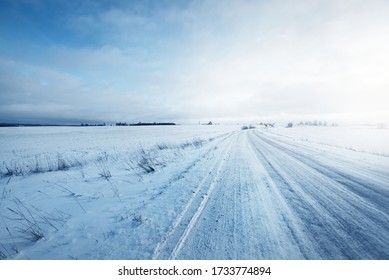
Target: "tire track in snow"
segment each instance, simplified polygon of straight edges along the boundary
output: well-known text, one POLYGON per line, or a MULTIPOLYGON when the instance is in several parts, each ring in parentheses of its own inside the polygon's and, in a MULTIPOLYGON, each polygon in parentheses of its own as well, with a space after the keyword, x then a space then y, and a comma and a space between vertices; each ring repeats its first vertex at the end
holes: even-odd
POLYGON ((175 258, 180 250, 183 243, 186 239, 194 225, 198 219, 209 199, 216 185, 218 178, 230 151, 236 135, 232 134, 231 136, 230 142, 227 147, 214 161, 210 170, 203 178, 197 188, 197 190, 178 217, 171 230, 163 240, 156 247, 153 254, 152 259, 175 259, 175 258), (198 207, 197 205, 199 200, 201 201, 198 207))
POLYGON ((333 166, 329 166, 328 164, 324 164, 313 158, 314 151, 305 147, 299 146, 293 143, 280 142, 279 140, 269 139, 269 137, 259 133, 255 133, 258 138, 275 148, 302 162, 328 177, 340 183, 357 195, 363 197, 369 197, 370 203, 377 205, 382 209, 388 210, 387 206, 389 203, 389 189, 382 184, 383 181, 389 181, 388 177, 381 174, 380 178, 376 175, 372 178, 370 173, 369 179, 365 178, 360 174, 351 174, 333 166), (311 156, 309 157, 304 153, 306 148, 311 156), (292 145, 293 149, 287 147, 292 145))
POLYGON ((328 175, 329 171, 324 166, 319 169, 309 164, 310 157, 303 161, 300 157, 295 157, 283 148, 266 141, 257 135, 252 140, 253 145, 257 147, 256 152, 268 171, 272 179, 276 181, 280 190, 289 204, 299 216, 305 225, 306 231, 314 234, 317 244, 313 251, 321 252, 322 258, 356 259, 365 258, 388 258, 388 226, 389 220, 387 214, 364 198, 352 192, 328 175))
POLYGON ((247 138, 248 131, 242 131, 234 146, 221 174, 222 177, 197 223, 193 227, 185 242, 182 243, 181 250, 176 257, 181 259, 302 259, 305 255, 301 250, 295 236, 304 237, 304 233, 298 233, 298 229, 288 227, 289 224, 297 224, 298 218, 294 217, 281 195, 277 193, 277 188, 269 178, 259 159, 254 155, 247 138))
MULTIPOLYGON (((262 175, 260 178, 261 183, 267 187, 266 199, 270 202, 265 205, 271 205, 275 214, 271 215, 274 219, 272 223, 276 223, 281 230, 278 230, 277 239, 281 239, 279 244, 284 244, 285 247, 281 250, 273 247, 267 249, 281 252, 278 258, 282 257, 288 259, 302 258, 306 259, 310 257, 317 258, 319 255, 314 252, 308 250, 307 247, 313 246, 312 240, 304 230, 303 224, 300 218, 291 205, 280 186, 280 181, 287 186, 286 182, 278 177, 278 172, 269 163, 262 151, 263 147, 259 148, 252 141, 250 137, 249 138, 248 146, 250 150, 250 162, 254 165, 258 165, 257 169, 262 175), (287 254, 287 256, 282 256, 282 250, 287 254), (282 235, 279 234, 281 231, 282 235)), ((265 253, 270 257, 272 255, 270 251, 265 253)))
MULTIPOLYGON (((304 259, 321 258, 326 255, 317 248, 319 244, 314 240, 311 229, 306 227, 306 220, 314 211, 317 217, 321 217, 312 223, 316 228, 329 231, 334 230, 332 225, 334 221, 330 215, 324 211, 317 215, 318 207, 315 200, 304 192, 298 189, 296 183, 281 175, 280 166, 276 166, 271 157, 274 157, 274 152, 270 153, 262 144, 259 148, 255 142, 253 150, 258 160, 264 167, 268 175, 264 179, 265 183, 270 186, 274 200, 274 205, 281 209, 281 212, 277 222, 281 222, 286 229, 292 234, 289 242, 296 242, 304 259), (322 224, 322 220, 327 221, 332 220, 329 227, 322 224)), ((337 240, 324 240, 324 244, 330 244, 337 240)), ((286 161, 284 158, 283 168, 287 168, 286 161)), ((288 242, 286 237, 284 242, 288 242)))
MULTIPOLYGON (((310 171, 314 170, 316 171, 315 175, 325 179, 327 181, 326 185, 332 183, 332 187, 336 188, 337 195, 342 196, 345 201, 355 200, 354 206, 358 208, 358 211, 364 211, 370 220, 374 220, 379 223, 384 220, 377 219, 377 216, 389 221, 389 183, 388 185, 389 179, 372 182, 368 181, 365 177, 360 178, 354 174, 348 174, 354 171, 346 168, 342 170, 337 167, 328 166, 328 163, 321 163, 318 159, 314 159, 312 153, 311 156, 300 153, 287 148, 287 144, 277 143, 265 137, 261 134, 255 133, 258 138, 269 146, 273 148, 294 160, 305 169, 308 167, 310 171)), ((378 179, 373 174, 373 179, 378 179)), ((331 155, 327 155, 327 159, 330 158, 331 155)))
MULTIPOLYGON (((300 156, 295 156, 281 143, 273 145, 270 138, 266 142, 254 131, 239 131, 230 141, 227 148, 212 162, 211 173, 204 176, 197 192, 182 212, 166 238, 160 242, 152 256, 157 259, 337 259, 385 259, 389 257, 388 238, 389 234, 387 209, 374 202, 374 197, 353 192, 330 175, 333 170, 331 166, 321 165, 315 158, 311 151, 307 152, 303 146, 300 156), (205 190, 207 195, 201 197, 205 190)), ((331 163, 331 154, 327 154, 325 159, 327 164, 331 163)), ((348 174, 349 170, 343 170, 344 174, 348 174)), ((301 151, 296 147, 296 153, 301 151)), ((383 201, 389 199, 384 196, 383 201)))

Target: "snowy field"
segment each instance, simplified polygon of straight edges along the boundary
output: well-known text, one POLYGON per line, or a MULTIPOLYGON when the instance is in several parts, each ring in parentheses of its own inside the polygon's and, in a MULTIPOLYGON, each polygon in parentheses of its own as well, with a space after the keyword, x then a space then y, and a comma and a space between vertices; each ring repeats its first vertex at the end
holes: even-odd
POLYGON ((32 127, 0 128, 0 258, 5 259, 389 259, 389 130, 369 127, 325 127, 261 128, 242 130, 240 126, 183 126, 162 127, 32 127))
POLYGON ((374 126, 352 126, 338 127, 316 126, 296 126, 291 129, 284 129, 282 126, 268 131, 276 135, 280 135, 288 137, 296 141, 307 141, 313 143, 327 145, 363 152, 385 156, 389 156, 389 129, 381 129, 374 126))

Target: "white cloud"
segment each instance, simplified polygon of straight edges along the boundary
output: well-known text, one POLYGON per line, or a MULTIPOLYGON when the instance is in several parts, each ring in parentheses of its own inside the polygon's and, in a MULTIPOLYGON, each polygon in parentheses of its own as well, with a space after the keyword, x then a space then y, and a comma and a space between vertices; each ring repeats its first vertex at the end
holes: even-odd
MULTIPOLYGON (((281 5, 258 7, 249 6, 235 8, 230 7, 225 15, 234 20, 225 23, 231 32, 212 38, 206 38, 190 48, 190 60, 183 59, 180 67, 187 70, 187 75, 192 77, 185 87, 197 93, 188 103, 198 104, 198 108, 213 108, 215 116, 239 117, 250 113, 259 117, 286 113, 298 115, 307 114, 319 114, 324 116, 331 114, 344 115, 345 119, 376 111, 383 111, 388 101, 387 93, 389 89, 387 79, 389 61, 387 52, 389 41, 385 33, 389 25, 385 11, 389 12, 388 5, 381 2, 356 2, 351 6, 338 6, 336 2, 312 1, 310 5, 305 2, 295 2, 292 8, 288 2, 281 1, 281 5), (240 12, 255 11, 245 15, 240 12), (236 34, 236 30, 243 31, 236 34)), ((193 32, 193 38, 201 38, 202 28, 193 32)))
POLYGON ((70 111, 75 119, 93 119, 105 121, 153 121, 157 118, 174 121, 203 120, 215 119, 231 121, 249 119, 294 119, 315 118, 364 121, 365 119, 389 122, 388 98, 389 84, 387 77, 389 72, 389 38, 386 33, 389 27, 389 3, 385 1, 279 1, 193 1, 183 8, 170 7, 165 10, 158 10, 152 15, 136 13, 130 9, 112 7, 108 10, 68 16, 68 22, 83 36, 98 37, 99 44, 87 47, 52 46, 47 53, 47 59, 40 66, 7 60, 0 65, 0 70, 7 74, 0 79, 0 86, 10 93, 0 95, 3 104, 10 104, 7 114, 19 111, 28 116, 28 104, 42 107, 42 115, 49 112, 47 103, 63 115, 70 111))

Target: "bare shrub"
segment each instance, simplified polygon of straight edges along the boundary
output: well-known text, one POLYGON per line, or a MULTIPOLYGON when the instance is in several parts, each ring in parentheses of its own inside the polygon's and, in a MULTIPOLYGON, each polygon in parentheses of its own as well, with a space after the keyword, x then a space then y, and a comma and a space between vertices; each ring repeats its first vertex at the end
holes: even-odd
POLYGON ((79 206, 84 212, 85 214, 86 212, 86 211, 79 201, 78 198, 80 195, 75 194, 74 192, 67 188, 57 183, 46 181, 44 181, 50 184, 52 184, 62 189, 64 192, 70 194, 68 195, 74 198, 76 202, 79 206))
POLYGON ((73 159, 65 158, 62 154, 58 153, 55 157, 47 155, 43 156, 36 155, 33 159, 25 160, 27 161, 17 160, 19 161, 13 160, 9 163, 3 162, 0 166, 0 178, 8 177, 17 176, 22 176, 41 173, 67 170, 73 167, 82 166, 86 164, 86 162, 74 157, 73 159))
POLYGON ((170 149, 169 148, 169 146, 165 143, 161 142, 163 143, 159 143, 156 145, 157 149, 162 150, 170 149))
POLYGON ((188 141, 181 143, 180 147, 183 149, 185 149, 191 146, 193 144, 189 141, 188 141))
POLYGON ((14 203, 15 201, 15 209, 9 207, 7 208, 14 216, 8 219, 15 221, 20 225, 15 226, 15 230, 20 233, 22 238, 32 241, 37 241, 41 239, 45 238, 45 234, 32 213, 29 208, 24 205, 23 202, 16 198, 15 197, 14 203))
POLYGON ((64 159, 62 155, 61 154, 57 154, 57 169, 58 171, 63 170, 68 170, 70 166, 69 165, 64 159))
POLYGON ((133 226, 136 227, 140 226, 144 221, 144 219, 141 214, 133 214, 132 221, 133 226))
POLYGON ((197 138, 192 141, 192 145, 196 148, 198 148, 202 147, 205 141, 198 138, 197 138))
POLYGON ((139 178, 139 181, 141 181, 143 180, 143 176, 142 176, 141 172, 138 171, 136 162, 131 158, 129 158, 125 161, 124 162, 125 170, 129 171, 133 171, 139 178))
MULTIPOLYGON (((5 222, 4 216, 3 216, 0 211, 0 217, 1 217, 11 241, 12 241, 11 248, 14 253, 18 253, 20 251, 17 248, 14 237, 9 228, 6 221, 5 222)), ((5 251, 8 255, 12 255, 11 254, 7 248, 0 242, 1 247, 4 249, 4 253, 5 251)))
POLYGON ((106 160, 102 159, 98 159, 96 162, 97 168, 98 166, 99 174, 100 176, 107 180, 109 180, 112 176, 109 169, 108 169, 106 160))
POLYGON ((44 169, 41 162, 38 157, 39 156, 35 156, 35 162, 33 166, 32 167, 31 166, 30 173, 43 173, 44 171, 44 169))
POLYGON ((148 151, 141 147, 136 153, 132 154, 124 161, 125 169, 129 171, 132 171, 139 177, 140 181, 143 180, 143 174, 147 174, 152 173, 156 171, 158 167, 162 167, 166 166, 166 162, 161 156, 158 152, 159 151, 154 149, 148 151))
POLYGON ((190 141, 186 141, 180 144, 180 147, 183 149, 189 148, 191 147, 198 148, 202 147, 205 141, 199 138, 196 138, 190 141))
POLYGON ((6 165, 4 169, 6 169, 1 173, 1 177, 11 177, 17 174, 16 173, 16 172, 9 167, 7 166, 6 165))
MULTIPOLYGON (((33 206, 26 206, 20 199, 16 198, 13 200, 14 204, 14 208, 8 207, 7 208, 9 211, 11 216, 5 218, 17 224, 13 229, 20 234, 20 237, 27 240, 35 242, 42 239, 47 239, 43 229, 43 225, 48 225, 57 231, 60 229, 57 227, 64 225, 65 219, 62 214, 58 215, 50 214, 33 206)), ((13 237, 13 234, 9 231, 10 236, 13 237)))
POLYGON ((152 157, 150 153, 145 151, 143 148, 141 148, 139 158, 137 163, 138 167, 146 173, 150 173, 155 172, 156 168, 155 169, 155 164, 152 157))

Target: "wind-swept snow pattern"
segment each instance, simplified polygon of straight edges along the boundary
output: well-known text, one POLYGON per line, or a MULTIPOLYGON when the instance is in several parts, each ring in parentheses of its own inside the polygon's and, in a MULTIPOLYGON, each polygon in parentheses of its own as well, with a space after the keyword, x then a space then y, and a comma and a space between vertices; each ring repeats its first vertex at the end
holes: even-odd
MULTIPOLYGON (((139 156, 136 149, 130 153, 125 148, 109 147, 106 154, 97 153, 97 159, 88 158, 78 167, 21 176, 3 174, 1 181, 3 192, 0 206, 2 222, 0 250, 3 258, 34 259, 389 259, 389 157, 289 136, 288 129, 254 129, 240 130, 237 126, 213 127, 194 126, 190 128, 174 128, 175 133, 170 139, 167 132, 163 141, 157 137, 142 148, 139 156), (150 167, 145 169, 139 167, 140 162, 150 167)), ((147 136, 153 133, 147 130, 147 136)))

